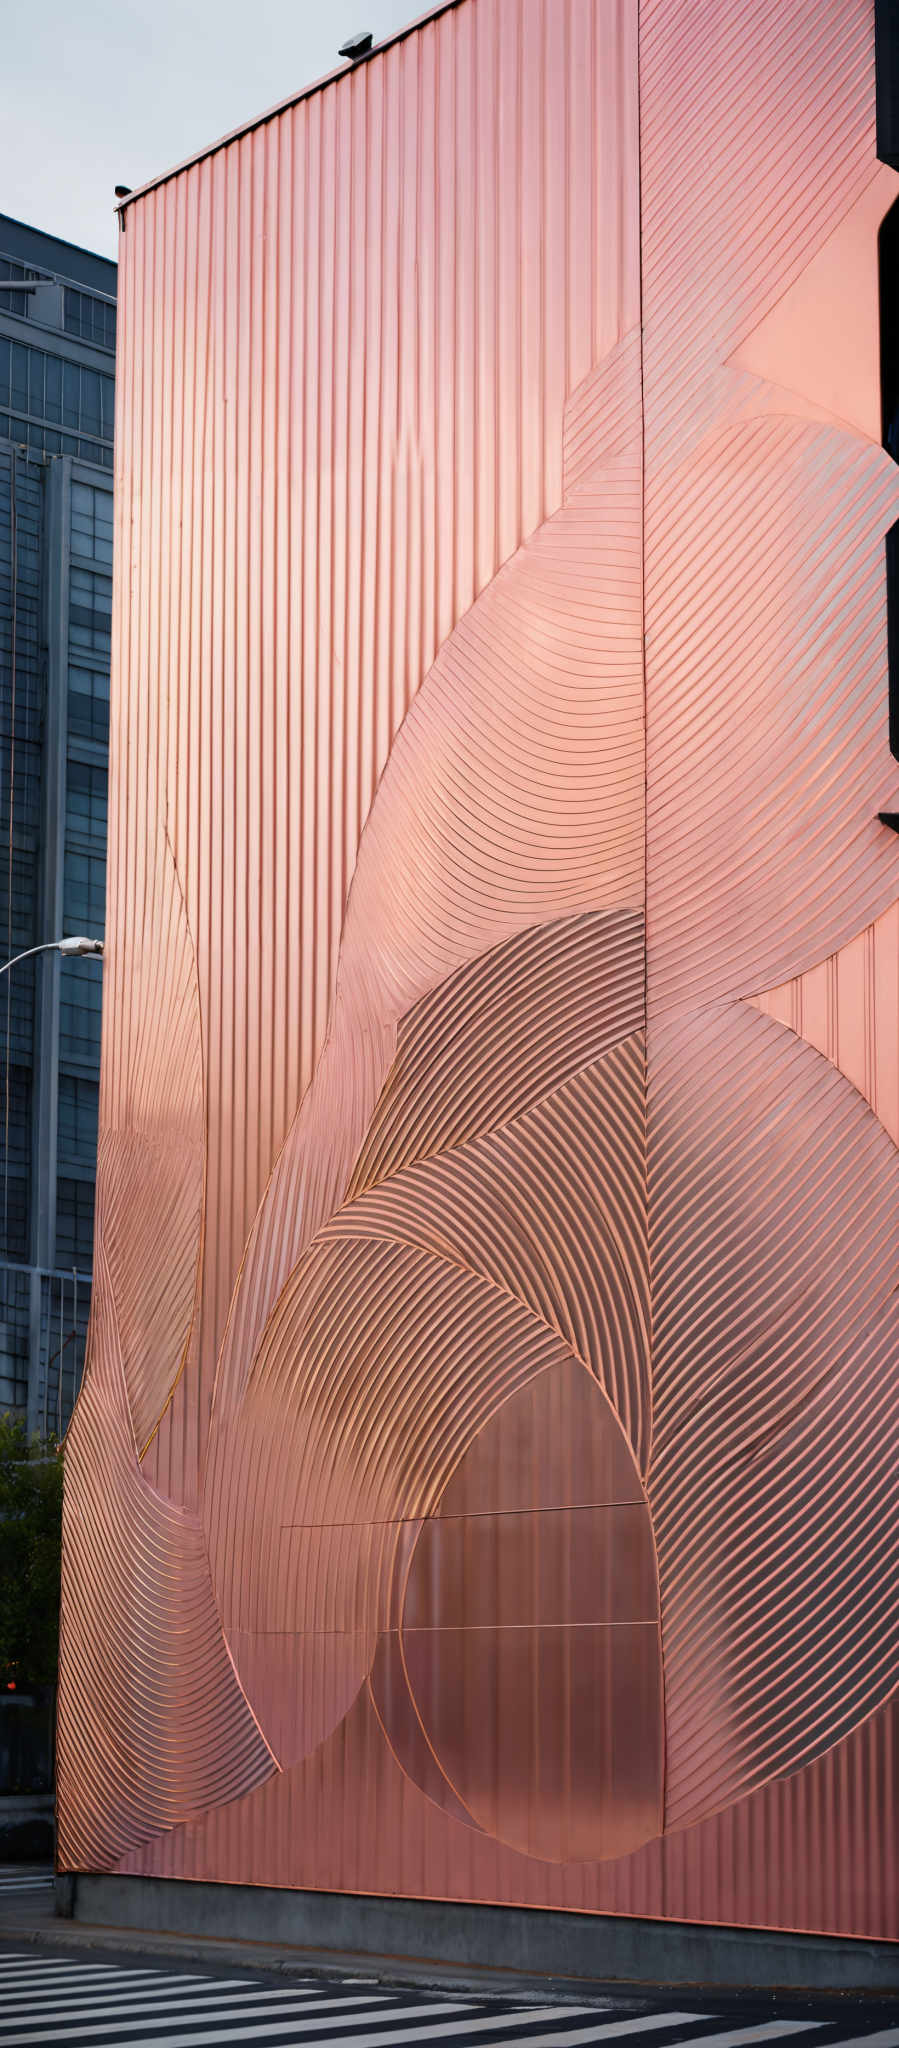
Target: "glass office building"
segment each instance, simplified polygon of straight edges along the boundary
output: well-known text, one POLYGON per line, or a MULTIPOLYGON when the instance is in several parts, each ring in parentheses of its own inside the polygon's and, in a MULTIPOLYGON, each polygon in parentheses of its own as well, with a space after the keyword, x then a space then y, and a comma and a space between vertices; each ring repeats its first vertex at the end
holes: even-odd
MULTIPOLYGON (((3 959, 65 933, 102 936, 104 919, 112 538, 113 424, 116 265, 0 215, 0 953, 3 959)), ((24 1416, 32 1430, 45 1434, 65 1428, 82 1372, 91 1283, 102 963, 49 953, 24 962, 0 980, 0 1406, 24 1416)))

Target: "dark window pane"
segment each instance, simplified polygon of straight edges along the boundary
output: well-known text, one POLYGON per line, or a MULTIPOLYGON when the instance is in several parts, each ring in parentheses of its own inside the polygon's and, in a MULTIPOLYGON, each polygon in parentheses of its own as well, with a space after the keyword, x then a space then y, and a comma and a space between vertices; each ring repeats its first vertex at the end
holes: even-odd
POLYGON ((45 384, 45 398, 46 418, 55 423, 60 423, 62 415, 62 365, 59 359, 48 355, 46 361, 45 384))
POLYGON ((70 1265, 91 1269, 93 1247, 94 1190, 93 1182, 60 1175, 57 1180, 56 1258, 57 1266, 70 1265))
POLYGON ((107 769, 103 766, 72 761, 68 764, 66 798, 66 821, 67 845, 73 837, 93 839, 105 849, 107 824, 107 769))
POLYGON ((44 357, 42 352, 33 349, 28 351, 29 357, 28 388, 28 411, 37 418, 42 418, 44 413, 44 357))
MULTIPOLYGON (((86 960, 64 960, 61 965, 60 1056, 63 1063, 76 1062, 94 1067, 99 1064, 102 989, 97 963, 86 960)), ((70 920, 66 928, 74 932, 84 927, 70 920)))
POLYGON ((63 422, 67 427, 78 428, 80 421, 80 374, 77 366, 65 362, 63 369, 63 422))
POLYGON ((68 695, 68 722, 71 733, 104 742, 108 740, 109 722, 109 676, 100 670, 72 665, 69 670, 68 695))
POLYGON ((58 1148, 60 1165, 93 1167, 96 1157, 99 1089, 97 1080, 61 1072, 59 1079, 58 1112, 58 1148))
POLYGON ((22 412, 27 411, 28 382, 28 352, 24 345, 13 343, 11 347, 11 387, 10 406, 22 412))
POLYGON ((97 372, 82 368, 81 375, 81 418, 79 423, 84 432, 99 436, 101 429, 100 406, 100 379, 97 372))

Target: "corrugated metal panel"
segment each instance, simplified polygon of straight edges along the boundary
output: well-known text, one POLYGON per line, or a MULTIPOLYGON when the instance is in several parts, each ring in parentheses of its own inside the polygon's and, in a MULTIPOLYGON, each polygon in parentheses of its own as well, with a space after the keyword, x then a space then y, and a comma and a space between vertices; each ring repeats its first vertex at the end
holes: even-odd
MULTIPOLYGON (((636 142, 631 9, 480 3, 450 13, 133 207, 122 246, 120 472, 118 705, 129 731, 117 741, 126 817, 144 775, 148 808, 163 804, 197 944, 208 1064, 207 1248, 198 1374, 185 1384, 148 1467, 175 1496, 195 1502, 216 1358, 237 1267, 268 1173, 321 1050, 333 991, 338 940, 358 839, 395 732, 437 651, 503 561, 561 504, 562 414, 568 395, 638 316, 635 193, 624 207, 615 167, 636 142)), ((143 884, 138 851, 123 844, 110 889, 124 927, 143 884)))
MULTIPOLYGON (((693 1910, 726 1919, 734 1892, 702 1857, 744 1813, 769 1817, 778 1803, 770 1781, 833 1749, 782 1793, 781 1874, 774 1880, 765 1848, 749 1849, 738 1918, 896 1934, 896 1894, 879 1898, 856 1845, 882 1841, 892 1777, 864 1779, 860 1762, 892 1739, 890 1720, 836 1748, 892 1691, 899 1660, 899 1615, 887 1584, 895 1463, 897 1150, 843 1075, 746 998, 813 970, 897 899, 897 846, 876 815, 894 804, 899 772, 888 751, 883 536, 899 508, 896 469, 879 446, 876 228, 899 183, 874 157, 873 11, 865 4, 680 8, 674 0, 646 0, 640 15, 646 572, 648 1148, 654 1330, 652 1507, 660 1557, 666 1697, 666 1819, 681 1835, 681 1878, 693 1910), (830 1897, 814 1867, 820 1841, 825 1863, 846 1854, 863 1892, 830 1897), (698 1830, 689 1824, 722 1807, 735 1814, 698 1830)), ((895 1042, 895 991, 882 976, 880 1038, 895 1042)))
POLYGON ((894 1783, 897 1174, 895 840, 875 822, 898 786, 887 748, 882 532, 898 511, 894 468, 876 444, 875 224, 892 193, 874 159, 871 21, 867 5, 641 6, 642 271, 636 0, 469 0, 130 203, 122 267, 115 719, 100 1233, 113 1247, 88 1390, 71 1447, 63 1806, 69 1857, 129 1870, 897 1936, 894 1783), (136 1784, 116 1787, 114 1701, 89 1720, 114 1829, 93 1806, 75 1700, 101 1636, 112 1671, 135 1626, 123 1584, 79 1642, 75 1595, 90 1612, 89 1558, 73 1521, 94 1483, 104 1401, 116 1436, 113 1495, 144 1569, 140 1671, 159 1669, 171 1740, 136 1693, 136 1784), (183 1686, 163 1647, 187 1610, 198 1647, 183 1686), (858 347, 827 342, 848 263, 858 347), (820 975, 837 990, 823 1024, 811 1022, 820 975))

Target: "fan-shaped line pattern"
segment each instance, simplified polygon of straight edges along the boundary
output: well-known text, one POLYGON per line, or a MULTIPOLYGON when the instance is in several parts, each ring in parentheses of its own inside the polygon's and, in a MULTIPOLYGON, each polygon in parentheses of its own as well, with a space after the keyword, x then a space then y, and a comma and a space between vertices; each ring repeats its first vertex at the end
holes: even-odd
POLYGON ((393 1690, 385 1696, 381 1651, 372 1674, 398 1755, 404 1756, 411 1774, 443 1806, 441 1786, 398 1696, 403 1675, 419 1725, 462 1806, 491 1836, 551 1863, 627 1854, 660 1829, 664 1746, 658 1576, 649 1510, 629 1448, 593 1376, 571 1357, 511 1395, 474 1439, 441 1497, 438 1516, 422 1522, 405 1580, 401 1606, 400 1657, 386 1653, 393 1690))
POLYGON ((644 997, 643 919, 638 912, 586 915, 527 930, 457 971, 404 1017, 399 1028, 396 1055, 359 1154, 347 1191, 349 1200, 412 1162, 443 1152, 512 1119, 642 1024, 644 997))
POLYGON ((370 1527, 432 1512, 462 1450, 506 1394, 567 1352, 556 1334, 488 1281, 418 1247, 360 1234, 359 1238, 318 1239, 282 1294, 257 1358, 232 1463, 248 1506, 240 1582, 245 1590, 234 1617, 273 1627, 275 1614, 311 1611, 314 1590, 298 1572, 290 1584, 279 1584, 267 1569, 272 1550, 266 1527, 370 1527), (269 1411, 280 1416, 280 1432, 268 1430, 269 1411))
POLYGON ((684 9, 679 0, 644 0, 640 16, 640 79, 641 233, 648 513, 652 513, 656 490, 670 488, 677 465, 702 438, 710 421, 759 402, 759 379, 726 367, 729 356, 776 305, 875 176, 872 21, 867 0, 838 0, 823 7, 810 0, 749 0, 711 27, 706 8, 684 9))
POLYGON ((899 1552, 894 1499, 899 1440, 899 1313, 895 1296, 773 1441, 748 1446, 719 1479, 727 1505, 697 1501, 688 1529, 662 1485, 658 1491, 668 1729, 667 1826, 683 1827, 831 1749, 894 1692, 899 1654, 899 1552))
POLYGON ((746 336, 730 361, 735 366, 749 371, 767 387, 768 409, 836 421, 880 446, 882 438, 878 265, 878 231, 899 190, 899 172, 886 165, 872 163, 870 181, 861 195, 817 249, 788 290, 746 336))
POLYGON ((862 1713, 884 1696, 883 1630, 893 1626, 865 1560, 884 1559, 899 1541, 887 1509, 887 1451, 893 1390, 887 1325, 878 1323, 899 1271, 899 1155, 857 1093, 820 1055, 748 1006, 733 1004, 656 1028, 648 1098, 648 1161, 654 1320, 654 1431, 650 1494, 660 1558, 668 1727, 668 1814, 672 1825, 685 1823, 822 1752, 862 1713), (865 1529, 857 1559, 847 1546, 849 1528, 865 1529))
MULTIPOLYGON (((633 0, 529 0, 529 11, 466 0, 413 33, 131 203, 120 255, 119 469, 113 754, 124 799, 110 833, 111 914, 142 862, 147 781, 168 779, 172 834, 200 947, 210 1100, 230 1107, 210 1120, 209 1233, 196 1397, 185 1408, 185 1486, 202 1460, 215 1366, 236 1273, 268 1173, 322 1050, 332 1006, 341 925, 360 836, 397 729, 440 645, 498 568, 561 502, 561 421, 568 392, 639 317, 636 16, 633 0)), ((159 1471, 180 1473, 180 1415, 159 1471)))
POLYGON ((595 1379, 576 1357, 570 1354, 550 1371, 536 1376, 497 1408, 457 1465, 439 1500, 439 1517, 467 1518, 488 1511, 500 1515, 542 1514, 546 1510, 638 1502, 645 1497, 631 1448, 595 1379))
POLYGON ((755 1007, 790 1028, 833 1062, 870 1104, 894 1142, 899 1146, 899 1061, 897 1057, 897 1019, 899 1015, 899 901, 842 948, 796 978, 749 998, 755 1007))
MULTIPOLYGON (((899 1266, 899 1156, 869 1110, 835 1070, 788 1031, 744 1005, 734 1005, 689 1016, 656 1033, 656 1057, 649 1070, 648 1155, 654 1326, 653 1374, 657 1455, 671 1456, 701 1426, 706 1442, 705 1462, 722 1465, 738 1410, 741 1441, 755 1440, 783 1420, 784 1399, 800 1399, 863 1327, 893 1285, 899 1266), (725 1388, 735 1413, 721 1406, 725 1388)), ((681 1476, 688 1487, 697 1474, 689 1459, 681 1476)))
POLYGON ((629 1037, 518 1118, 443 1155, 419 1160, 346 1205, 322 1234, 326 1239, 365 1234, 421 1246, 482 1275, 549 1323, 597 1377, 618 1417, 641 1469, 646 1469, 651 1423, 649 1372, 649 1285, 646 1215, 644 1058, 641 1034, 629 1037))
POLYGON ((89 1365, 67 1441, 59 1714, 60 1857, 67 1868, 98 1867, 203 1808, 241 1796, 274 1770, 274 1760, 242 1693, 221 1632, 199 1523, 146 1485, 133 1456, 110 1281, 101 1244, 97 1245, 89 1365), (81 1617, 91 1611, 91 1631, 85 1635, 81 1617))
POLYGON ((886 908, 896 892, 895 847, 876 816, 899 796, 899 772, 887 745, 883 533, 899 510, 897 471, 882 452, 837 430, 774 417, 722 428, 655 497, 647 572, 647 843, 650 944, 648 995, 651 1012, 751 992, 804 970, 886 908))
POLYGON ((642 395, 640 371, 641 339, 639 327, 631 330, 608 356, 601 361, 577 387, 566 404, 563 426, 563 495, 566 502, 596 467, 608 458, 640 444, 642 437, 642 395))
MULTIPOLYGON (((335 1004, 328 1044, 274 1171, 244 1258, 219 1362, 206 1495, 210 1529, 222 1510, 216 1471, 216 1411, 223 1426, 236 1411, 258 1340, 276 1299, 313 1235, 341 1200, 394 1052, 399 1020, 453 972, 531 926, 590 912, 642 912, 644 859, 640 450, 638 441, 593 470, 576 494, 499 572, 444 644, 399 732, 363 834, 343 931, 335 1004)), ((637 375, 638 361, 623 358, 619 374, 637 375)))
POLYGON ((112 941, 108 972, 119 988, 117 1032, 102 1067, 98 1176, 97 1227, 115 1300, 116 1320, 135 1441, 141 1455, 155 1430, 185 1358, 195 1310, 203 1222, 205 1115, 201 1022, 195 956, 173 857, 166 837, 161 834, 139 927, 112 941))
MULTIPOLYGON (((650 1011, 752 992, 802 971, 882 912, 895 894, 893 858, 876 813, 896 800, 899 782, 887 745, 883 533, 899 511, 898 474, 881 449, 847 432, 843 418, 815 426, 789 415, 808 409, 777 384, 795 371, 795 327, 781 366, 771 345, 767 380, 734 364, 735 353, 787 297, 878 176, 874 145, 873 28, 867 0, 816 9, 809 1, 746 0, 708 54, 708 17, 669 0, 647 0, 641 11, 641 166, 645 428, 648 990, 650 1011)), ((876 384, 875 357, 851 375, 876 384)))
POLYGON ((240 1420, 228 1444, 227 1491, 244 1511, 221 1520, 229 1541, 219 1560, 218 1583, 224 1587, 225 1621, 249 1696, 282 1762, 304 1752, 309 1722, 307 1695, 336 1656, 345 1672, 344 1712, 369 1671, 379 1629, 396 1624, 395 1579, 417 1518, 435 1512, 442 1492, 468 1445, 513 1392, 571 1355, 556 1333, 498 1287, 427 1250, 382 1239, 341 1237, 318 1239, 284 1290, 259 1352, 240 1420), (281 1684, 285 1635, 295 1643, 293 1686, 281 1684))

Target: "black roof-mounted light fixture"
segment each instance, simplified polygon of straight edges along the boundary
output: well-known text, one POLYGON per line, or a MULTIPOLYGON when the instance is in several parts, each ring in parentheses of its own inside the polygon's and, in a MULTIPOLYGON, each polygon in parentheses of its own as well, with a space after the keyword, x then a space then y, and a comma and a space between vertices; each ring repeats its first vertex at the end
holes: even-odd
POLYGON ((369 54, 372 48, 373 36, 371 32, 361 32, 348 38, 339 48, 338 54, 354 62, 369 54))
POLYGON ((123 184, 117 184, 114 188, 115 197, 118 199, 123 199, 131 194, 132 188, 128 187, 123 184))

